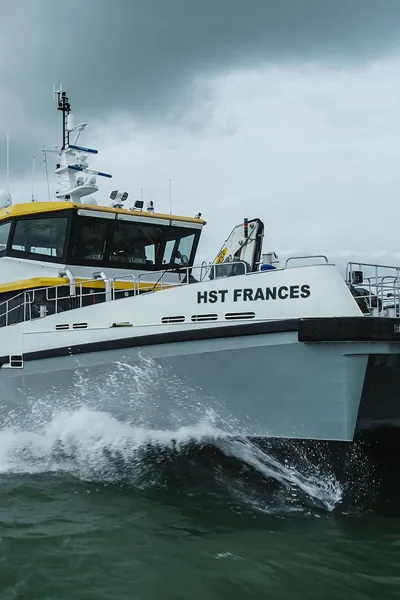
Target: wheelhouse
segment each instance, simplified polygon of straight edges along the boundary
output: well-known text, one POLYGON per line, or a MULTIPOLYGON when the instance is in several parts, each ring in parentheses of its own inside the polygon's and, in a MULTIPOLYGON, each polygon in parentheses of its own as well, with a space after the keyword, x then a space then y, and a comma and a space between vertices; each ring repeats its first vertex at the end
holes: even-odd
POLYGON ((71 205, 58 203, 36 203, 28 205, 15 205, 11 208, 0 211, 0 258, 5 256, 23 259, 93 267, 148 271, 155 271, 193 265, 204 220, 195 219, 101 207, 93 207, 82 205, 71 205))
POLYGON ((155 213, 153 201, 149 202, 145 211, 143 200, 135 201, 131 209, 123 208, 129 192, 112 191, 109 198, 114 202, 109 206, 99 205, 92 195, 98 192, 97 178, 112 178, 111 174, 89 168, 89 157, 99 151, 77 143, 86 124, 75 125, 69 100, 62 88, 56 92, 58 101, 58 109, 62 114, 62 145, 46 149, 44 153, 55 152, 58 156, 55 171, 58 183, 54 201, 40 202, 20 203, 13 205, 9 192, 0 192, 0 326, 16 323, 105 301, 114 300, 179 284, 190 279, 202 228, 205 223, 203 219, 155 213))

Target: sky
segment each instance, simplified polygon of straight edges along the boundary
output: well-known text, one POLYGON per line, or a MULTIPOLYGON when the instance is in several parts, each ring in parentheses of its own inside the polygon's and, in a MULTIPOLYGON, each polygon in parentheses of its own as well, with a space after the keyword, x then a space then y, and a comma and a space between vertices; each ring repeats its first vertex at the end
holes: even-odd
MULTIPOLYGON (((400 263, 399 219, 400 215, 400 0, 389 0, 128 0, 69 0, 68 4, 41 0, 0 0, 0 176, 5 183, 5 147, 7 130, 10 135, 10 185, 14 202, 29 201, 32 194, 32 159, 35 155, 35 198, 48 200, 42 146, 60 143, 61 122, 51 90, 61 82, 68 93, 77 122, 89 123, 81 142, 100 150, 92 166, 113 174, 113 180, 103 180, 96 198, 100 204, 110 204, 109 191, 120 188, 129 192, 128 206, 143 193, 144 201, 153 200, 157 211, 169 212, 169 183, 172 179, 172 212, 192 216, 200 212, 206 221, 199 258, 212 260, 233 227, 245 217, 262 219, 265 225, 264 250, 275 250, 282 259, 293 254, 326 254, 332 261, 361 260, 400 263)), ((54 165, 49 156, 50 192, 55 192, 54 165)))

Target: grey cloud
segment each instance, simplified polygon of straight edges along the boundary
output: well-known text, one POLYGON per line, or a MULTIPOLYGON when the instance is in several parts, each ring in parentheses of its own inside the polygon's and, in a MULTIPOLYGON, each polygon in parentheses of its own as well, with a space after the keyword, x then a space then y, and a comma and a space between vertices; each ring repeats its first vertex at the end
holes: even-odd
POLYGON ((1 0, 0 47, 1 52, 0 73, 3 87, 11 95, 11 101, 2 112, 6 122, 1 125, 3 132, 7 126, 12 133, 19 161, 26 161, 36 147, 36 155, 42 142, 55 141, 58 126, 57 115, 50 97, 52 84, 63 81, 80 118, 91 119, 124 110, 143 121, 178 122, 193 100, 193 83, 196 76, 211 76, 225 70, 268 62, 297 61, 364 61, 388 52, 397 51, 400 20, 400 2, 395 0, 229 0, 72 0, 62 3, 45 0, 1 0), (54 133, 49 141, 50 127, 54 133))
POLYGON ((34 106, 45 106, 49 85, 61 79, 67 83, 80 105, 88 112, 122 107, 143 116, 165 111, 165 107, 184 101, 194 75, 271 60, 300 59, 365 59, 391 49, 397 44, 400 21, 400 3, 396 0, 334 0, 205 0, 71 0, 67 3, 49 2, 45 0, 16 0, 5 23, 8 33, 3 30, 7 46, 3 41, 3 78, 20 97, 25 90, 34 106))

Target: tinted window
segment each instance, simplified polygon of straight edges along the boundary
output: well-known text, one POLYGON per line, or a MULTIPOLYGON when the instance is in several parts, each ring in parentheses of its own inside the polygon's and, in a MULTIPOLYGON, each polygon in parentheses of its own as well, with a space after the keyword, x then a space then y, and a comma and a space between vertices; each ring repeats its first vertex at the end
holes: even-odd
POLYGON ((9 233, 10 231, 11 223, 10 221, 0 225, 0 253, 5 252, 7 245, 9 233))
POLYGON ((193 233, 183 237, 179 240, 178 251, 176 254, 176 259, 180 260, 182 264, 188 264, 192 250, 194 239, 195 237, 193 233))
POLYGON ((166 242, 162 261, 163 265, 168 266, 184 265, 190 262, 191 256, 196 235, 193 231, 185 228, 177 227, 168 227, 168 238, 166 242))
POLYGON ((105 219, 86 217, 78 217, 73 236, 72 243, 72 257, 76 260, 85 260, 104 261, 105 257, 105 249, 107 237, 107 228, 110 221, 105 219))
POLYGON ((64 253, 68 220, 66 217, 52 217, 50 218, 26 219, 17 220, 15 227, 12 243, 12 250, 28 253, 61 258, 64 253))
POLYGON ((176 241, 175 239, 171 239, 166 242, 165 249, 163 257, 163 264, 170 264, 172 261, 172 255, 174 251, 176 241))
POLYGON ((113 229, 109 249, 109 258, 111 262, 149 265, 153 265, 156 263, 160 253, 160 248, 164 241, 164 226, 160 226, 144 225, 128 221, 115 221, 112 225, 113 229))
POLYGON ((124 268, 158 270, 186 264, 185 259, 190 261, 194 244, 200 233, 185 227, 174 227, 148 223, 141 223, 131 220, 107 219, 100 217, 91 217, 76 215, 74 223, 71 246, 72 262, 85 264, 92 261, 105 266, 109 265, 118 268, 124 268))

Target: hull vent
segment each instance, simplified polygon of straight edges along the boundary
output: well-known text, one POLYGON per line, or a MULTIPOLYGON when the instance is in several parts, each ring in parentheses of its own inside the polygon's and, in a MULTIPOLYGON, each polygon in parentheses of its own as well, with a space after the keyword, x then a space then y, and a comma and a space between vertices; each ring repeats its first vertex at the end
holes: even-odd
POLYGON ((171 316, 167 317, 163 317, 160 321, 164 324, 173 323, 180 323, 185 321, 185 317, 183 316, 171 316))
POLYGON ((88 326, 87 323, 74 323, 72 327, 74 329, 87 329, 88 326))
POLYGON ((23 356, 21 355, 10 355, 10 359, 9 364, 10 368, 23 368, 23 356))
POLYGON ((250 319, 254 319, 255 317, 255 313, 253 312, 237 312, 233 313, 226 313, 225 318, 227 320, 237 320, 250 319))
POLYGON ((215 321, 218 319, 218 315, 216 314, 203 314, 199 315, 192 315, 191 320, 193 322, 215 321))

